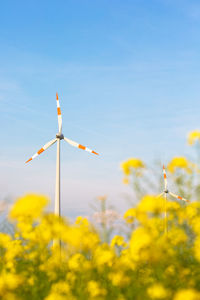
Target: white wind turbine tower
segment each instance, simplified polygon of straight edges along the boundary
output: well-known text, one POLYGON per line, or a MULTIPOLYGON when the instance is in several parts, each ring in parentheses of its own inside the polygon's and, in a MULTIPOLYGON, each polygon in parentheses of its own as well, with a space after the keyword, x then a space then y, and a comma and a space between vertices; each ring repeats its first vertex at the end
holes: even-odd
POLYGON ((167 178, 166 173, 165 167, 163 164, 163 169, 164 185, 164 190, 161 194, 157 196, 157 198, 162 197, 164 194, 165 202, 165 233, 167 233, 167 194, 171 195, 171 197, 187 202, 191 202, 190 201, 169 191, 168 188, 167 178))
POLYGON ((62 118, 60 106, 59 102, 58 93, 56 93, 58 122, 58 127, 59 131, 56 135, 56 138, 52 140, 47 143, 39 150, 28 160, 25 162, 27 163, 29 162, 39 155, 55 143, 57 142, 57 152, 56 171, 56 176, 55 195, 55 214, 59 216, 60 216, 60 141, 64 139, 64 140, 72 146, 76 147, 94 154, 99 155, 99 154, 92 150, 65 137, 62 133, 62 118))

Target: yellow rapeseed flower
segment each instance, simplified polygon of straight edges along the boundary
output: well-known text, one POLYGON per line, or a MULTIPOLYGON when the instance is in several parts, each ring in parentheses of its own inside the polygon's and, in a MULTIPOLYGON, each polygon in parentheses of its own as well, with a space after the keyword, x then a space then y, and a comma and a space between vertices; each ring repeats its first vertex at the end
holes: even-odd
POLYGON ((134 222, 136 215, 136 210, 135 208, 131 208, 127 210, 124 215, 124 218, 128 224, 129 222, 130 224, 134 222))
POLYGON ((152 298, 150 299, 165 299, 169 296, 169 292, 159 283, 155 283, 157 284, 154 284, 147 289, 147 291, 148 295, 152 298))
POLYGON ((58 282, 54 284, 53 285, 51 289, 54 293, 55 292, 62 294, 68 294, 70 292, 70 288, 68 284, 66 283, 68 282, 63 281, 59 281, 61 282, 58 282))
POLYGON ((71 287, 73 285, 76 279, 76 276, 74 272, 68 272, 66 275, 66 279, 67 281, 70 285, 71 287))
POLYGON ((99 300, 109 299, 124 300, 129 298, 138 299, 166 300, 170 299, 177 300, 200 300, 200 291, 199 284, 200 278, 198 270, 200 261, 200 203, 194 202, 185 207, 176 202, 167 202, 167 211, 168 231, 165 235, 163 226, 164 220, 163 205, 165 200, 147 194, 135 208, 130 208, 124 215, 126 221, 131 223, 134 221, 134 226, 121 227, 121 235, 112 235, 111 243, 102 243, 97 232, 92 224, 86 219, 79 217, 72 225, 62 218, 42 211, 45 203, 39 203, 40 196, 32 198, 38 203, 27 202, 29 198, 19 199, 20 204, 15 204, 10 213, 14 222, 14 231, 12 235, 0 233, 0 299, 6 300, 37 299, 41 298, 45 300, 74 300, 78 299, 99 300), (61 246, 52 247, 53 240, 61 240, 61 246), (183 287, 183 290, 177 290, 183 287))
POLYGON ((28 219, 29 220, 34 220, 38 218, 41 214, 44 208, 47 204, 48 203, 48 199, 46 197, 42 196, 34 195, 35 194, 30 194, 18 199, 18 200, 14 205, 11 210, 9 215, 12 220, 23 221, 28 219))
POLYGON ((76 224, 76 226, 71 226, 65 229, 65 233, 63 233, 62 238, 63 241, 78 250, 83 250, 88 251, 95 248, 99 242, 99 237, 95 231, 94 230, 93 231, 91 226, 87 226, 89 225, 88 220, 84 221, 83 222, 84 218, 80 222, 78 221, 79 224, 76 224))
POLYGON ((68 265, 70 270, 77 271, 82 269, 83 267, 83 263, 85 259, 83 255, 79 253, 74 254, 71 258, 70 256, 70 259, 68 261, 68 265))
POLYGON ((4 248, 8 248, 6 247, 10 244, 11 238, 8 234, 4 233, 0 233, 0 247, 4 248))
POLYGON ((22 300, 13 292, 7 292, 5 295, 4 293, 3 300, 22 300))
POLYGON ((97 248, 94 253, 94 259, 96 264, 98 268, 101 268, 105 266, 111 267, 113 265, 115 256, 113 250, 112 250, 107 246, 109 245, 104 244, 101 246, 97 247, 97 248))
POLYGON ((190 219, 190 223, 193 230, 199 237, 200 235, 200 216, 198 215, 196 215, 191 221, 190 219))
POLYGON ((130 172, 135 169, 136 170, 140 170, 144 168, 145 168, 145 166, 142 160, 135 158, 129 158, 131 159, 126 160, 128 161, 122 162, 120 166, 126 176, 128 176, 132 173, 130 172))
POLYGON ((193 249, 195 258, 200 262, 200 250, 199 252, 200 246, 200 236, 197 236, 195 240, 193 249))
POLYGON ((148 248, 152 241, 152 237, 150 235, 143 227, 140 227, 136 229, 132 234, 130 242, 130 249, 132 257, 135 261, 139 261, 141 257, 141 250, 148 248))
POLYGON ((188 136, 188 140, 187 140, 189 145, 193 145, 196 141, 200 142, 200 132, 199 130, 195 130, 195 131, 190 132, 188 136))
POLYGON ((175 268, 174 265, 170 265, 166 268, 165 273, 168 275, 174 275, 176 271, 175 272, 175 268))
MULTIPOLYGON (((59 300, 66 300, 66 296, 62 295, 60 295, 60 294, 55 292, 51 292, 45 299, 46 300, 56 300, 54 299, 59 300)), ((71 300, 71 297, 70 299, 68 295, 67 298, 69 300, 71 300)), ((74 300, 76 299, 74 298, 73 298, 74 300)))
POLYGON ((130 282, 130 278, 126 275, 125 275, 123 271, 119 270, 115 272, 111 272, 109 275, 109 278, 114 286, 124 287, 125 286, 129 284, 130 282))
POLYGON ((175 227, 172 227, 168 233, 167 237, 170 242, 170 244, 175 246, 179 244, 184 243, 186 242, 188 237, 187 236, 187 235, 183 229, 179 228, 178 228, 174 226, 175 227))
POLYGON ((138 205, 137 207, 139 211, 150 213, 162 213, 163 211, 163 199, 159 197, 160 198, 154 197, 156 196, 146 195, 148 196, 144 196, 141 201, 138 205))
POLYGON ((175 294, 175 295, 173 299, 174 300, 200 300, 200 293, 197 291, 193 289, 183 289, 179 291, 175 294))
POLYGON ((174 173, 178 169, 182 169, 186 171, 188 173, 192 173, 193 170, 195 166, 189 161, 184 157, 174 157, 170 162, 168 165, 168 168, 169 172, 174 173))
POLYGON ((77 298, 73 297, 73 296, 71 292, 70 287, 66 281, 60 281, 58 282, 53 284, 51 288, 50 294, 44 299, 47 300, 66 300, 66 299, 70 300, 74 300, 77 298))
POLYGON ((93 299, 101 296, 105 296, 107 293, 107 291, 103 288, 100 286, 99 282, 92 280, 88 282, 87 289, 90 296, 90 299, 93 299))
POLYGON ((8 245, 7 252, 6 250, 5 256, 5 260, 10 263, 11 262, 15 262, 15 260, 16 258, 21 256, 22 255, 23 255, 24 250, 22 244, 23 243, 19 240, 12 240, 8 245))
POLYGON ((5 271, 3 271, 0 275, 0 296, 4 296, 5 293, 9 291, 15 290, 21 283, 22 285, 22 277, 16 274, 5 271))
POLYGON ((173 212, 177 212, 181 209, 181 205, 178 203, 174 201, 167 201, 167 211, 170 212, 168 211, 173 212))
POLYGON ((186 216, 188 219, 188 220, 192 221, 194 218, 200 214, 200 202, 193 202, 195 203, 190 203, 190 204, 186 206, 185 211, 186 216))
POLYGON ((127 244, 125 243, 124 238, 124 237, 117 235, 115 236, 114 236, 110 244, 111 246, 112 247, 117 246, 126 247, 127 244))

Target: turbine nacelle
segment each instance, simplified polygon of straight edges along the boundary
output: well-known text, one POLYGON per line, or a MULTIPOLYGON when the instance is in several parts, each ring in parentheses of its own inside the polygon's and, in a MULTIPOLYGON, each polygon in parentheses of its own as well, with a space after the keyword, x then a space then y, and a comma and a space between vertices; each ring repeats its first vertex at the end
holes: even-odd
POLYGON ((56 136, 56 138, 61 140, 64 139, 64 135, 61 133, 57 133, 56 136))

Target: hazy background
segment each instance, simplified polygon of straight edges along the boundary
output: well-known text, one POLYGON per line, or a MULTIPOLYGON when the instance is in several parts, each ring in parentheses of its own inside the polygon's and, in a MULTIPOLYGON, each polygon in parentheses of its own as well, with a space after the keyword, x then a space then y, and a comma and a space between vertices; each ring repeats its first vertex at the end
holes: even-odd
POLYGON ((58 130, 56 110, 56 92, 58 92, 63 116, 63 132, 65 136, 90 147, 100 153, 100 157, 93 156, 83 151, 71 147, 62 141, 61 160, 62 213, 71 216, 88 213, 89 205, 96 196, 107 194, 110 202, 123 211, 126 207, 122 194, 129 189, 122 184, 122 174, 119 167, 120 162, 132 156, 140 158, 149 163, 159 157, 165 164, 172 156, 183 155, 191 151, 186 144, 186 135, 189 131, 200 127, 200 2, 192 0, 145 0, 74 1, 3 1, 0 5, 0 125, 1 131, 0 154, 0 198, 10 197, 15 198, 28 192, 43 193, 54 199, 56 145, 52 147, 28 165, 23 163, 48 141, 54 137, 58 130))

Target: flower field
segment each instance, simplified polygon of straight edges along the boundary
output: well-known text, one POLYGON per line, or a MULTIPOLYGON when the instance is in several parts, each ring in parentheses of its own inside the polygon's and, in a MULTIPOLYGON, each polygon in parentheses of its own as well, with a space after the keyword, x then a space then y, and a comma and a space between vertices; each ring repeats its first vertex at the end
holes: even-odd
MULTIPOLYGON (((187 203, 179 201, 172 201, 169 197, 166 203, 163 197, 158 198, 156 194, 162 186, 158 184, 154 194, 147 194, 140 179, 145 177, 146 164, 139 160, 132 158, 121 164, 124 175, 124 183, 133 186, 135 194, 140 200, 126 211, 123 217, 125 230, 121 235, 114 233, 107 240, 103 240, 97 228, 85 218, 79 216, 73 224, 63 218, 59 218, 46 210, 48 198, 38 195, 27 195, 17 200, 10 210, 8 218, 15 228, 12 233, 0 233, 0 299, 7 300, 43 300, 103 299, 120 300, 130 299, 147 300, 151 299, 196 300, 200 299, 200 209, 198 177, 199 177, 198 160, 192 162, 183 156, 170 160, 167 170, 174 188, 192 202, 187 203), (165 209, 167 213, 167 234, 164 230, 165 221, 165 209)), ((192 132, 189 137, 190 145, 199 140, 200 134, 192 132)), ((104 220, 104 231, 107 231, 104 220)))

